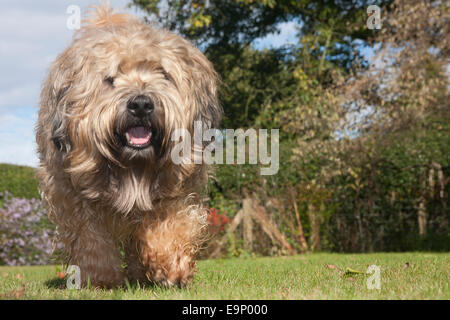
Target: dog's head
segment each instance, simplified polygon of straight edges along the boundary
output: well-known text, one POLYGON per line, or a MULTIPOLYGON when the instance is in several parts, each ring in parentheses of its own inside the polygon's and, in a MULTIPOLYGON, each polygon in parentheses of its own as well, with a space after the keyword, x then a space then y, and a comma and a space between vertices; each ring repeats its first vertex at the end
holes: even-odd
MULTIPOLYGON (((47 136, 53 141, 52 152, 61 158, 74 183, 86 177, 89 171, 94 173, 113 166, 124 169, 162 168, 170 159, 170 151, 173 144, 171 136, 175 129, 194 130, 194 121, 201 120, 205 129, 217 126, 221 116, 217 93, 217 76, 212 65, 202 53, 187 41, 173 33, 148 26, 129 15, 113 13, 109 7, 99 7, 83 24, 82 28, 76 32, 73 42, 53 63, 42 93, 40 117, 44 123, 49 125, 47 136)), ((95 183, 90 181, 84 184, 95 183)))
POLYGON ((51 84, 55 96, 53 100, 55 116, 53 128, 53 140, 56 147, 62 152, 79 151, 92 152, 89 148, 98 150, 105 159, 124 164, 134 160, 151 160, 164 154, 170 146, 170 136, 174 129, 183 129, 192 130, 194 120, 201 120, 209 126, 216 126, 220 118, 220 109, 217 99, 217 77, 212 65, 201 52, 184 39, 170 32, 149 27, 130 15, 116 14, 106 7, 100 7, 77 33, 71 46, 58 57, 54 64, 55 76, 51 84))

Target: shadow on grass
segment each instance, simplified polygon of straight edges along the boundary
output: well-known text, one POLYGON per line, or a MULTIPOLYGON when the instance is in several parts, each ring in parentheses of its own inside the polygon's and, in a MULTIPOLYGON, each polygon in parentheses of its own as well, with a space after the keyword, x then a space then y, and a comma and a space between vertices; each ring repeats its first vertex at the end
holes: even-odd
POLYGON ((66 289, 66 279, 64 278, 60 279, 62 278, 55 277, 44 282, 47 288, 52 289, 66 289))
MULTIPOLYGON (((148 281, 144 282, 140 282, 136 281, 130 282, 126 281, 126 283, 121 286, 117 287, 113 289, 121 289, 125 291, 147 290, 164 289, 171 289, 158 284, 148 281)), ((44 282, 45 286, 49 289, 58 289, 62 290, 67 289, 67 278, 54 277, 54 278, 48 280, 44 282)), ((96 288, 89 284, 84 289, 97 289, 108 290, 113 288, 109 288, 103 287, 105 288, 96 287, 96 288)), ((180 289, 184 289, 176 286, 172 288, 180 289)))

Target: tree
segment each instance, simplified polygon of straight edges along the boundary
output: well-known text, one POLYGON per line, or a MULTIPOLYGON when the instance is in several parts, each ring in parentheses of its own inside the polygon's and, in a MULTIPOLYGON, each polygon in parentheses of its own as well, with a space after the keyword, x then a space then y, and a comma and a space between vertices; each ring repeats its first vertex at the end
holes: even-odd
MULTIPOLYGON (((283 96, 291 96, 296 94, 295 64, 302 64, 302 59, 308 58, 308 68, 315 74, 314 78, 321 83, 328 83, 332 80, 328 71, 335 66, 349 70, 354 60, 360 58, 357 47, 367 40, 371 33, 365 26, 367 4, 375 2, 366 0, 355 1, 269 0, 177 0, 173 1, 153 0, 133 0, 132 5, 137 6, 149 14, 148 20, 156 21, 161 25, 182 35, 198 44, 213 63, 226 85, 223 94, 223 101, 225 113, 224 125, 232 127, 254 126, 259 114, 264 111, 267 104, 278 100, 283 96), (277 31, 278 23, 292 21, 299 23, 299 41, 296 45, 278 50, 257 51, 252 45, 255 39, 260 38, 277 31)), ((376 1, 381 4, 391 1, 376 1)))

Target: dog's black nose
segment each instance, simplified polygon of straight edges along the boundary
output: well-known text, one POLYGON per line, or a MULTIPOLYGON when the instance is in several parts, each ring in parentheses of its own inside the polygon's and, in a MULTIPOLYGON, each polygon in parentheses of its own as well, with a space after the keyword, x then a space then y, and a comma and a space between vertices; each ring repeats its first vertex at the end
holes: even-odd
POLYGON ((154 107, 154 105, 151 99, 147 96, 143 95, 140 95, 135 97, 128 102, 127 107, 128 111, 134 116, 139 117, 143 117, 149 114, 153 111, 154 107))

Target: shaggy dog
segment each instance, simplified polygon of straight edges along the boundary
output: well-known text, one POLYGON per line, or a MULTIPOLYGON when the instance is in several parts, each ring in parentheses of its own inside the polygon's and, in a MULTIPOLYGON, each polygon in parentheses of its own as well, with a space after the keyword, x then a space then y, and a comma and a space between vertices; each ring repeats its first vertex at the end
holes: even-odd
POLYGON ((222 112, 217 97, 217 75, 212 65, 203 54, 180 36, 142 23, 133 16, 115 13, 108 6, 100 6, 83 23, 81 29, 76 32, 72 43, 53 63, 42 89, 37 128, 37 140, 40 162, 38 173, 41 192, 53 221, 57 224, 58 236, 64 247, 64 263, 80 267, 82 284, 89 282, 95 286, 110 287, 121 285, 125 279, 132 281, 149 281, 168 286, 174 285, 185 286, 192 277, 195 269, 195 255, 202 241, 207 212, 202 208, 200 193, 207 180, 207 165, 185 161, 177 166, 171 159, 171 151, 176 143, 170 138, 175 129, 194 130, 194 121, 202 121, 204 130, 218 127, 222 112))

